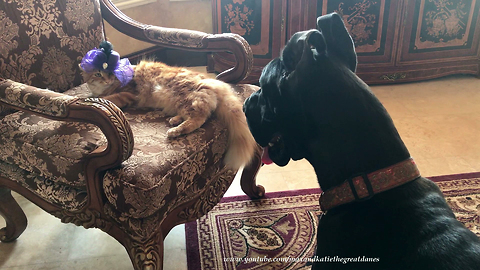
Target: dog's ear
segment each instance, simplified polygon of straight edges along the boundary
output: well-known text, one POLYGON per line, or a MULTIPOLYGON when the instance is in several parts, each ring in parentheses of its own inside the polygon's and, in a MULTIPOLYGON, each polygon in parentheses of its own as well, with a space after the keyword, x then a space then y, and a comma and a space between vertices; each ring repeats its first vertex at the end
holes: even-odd
POLYGON ((345 26, 341 17, 336 13, 332 13, 330 14, 324 15, 317 18, 317 29, 321 31, 325 38, 326 43, 329 49, 328 52, 333 53, 341 60, 355 73, 357 63, 357 59, 355 51, 354 43, 345 26))
POLYGON ((264 95, 269 97, 269 99, 274 100, 278 99, 280 97, 280 93, 278 89, 278 85, 283 73, 285 72, 285 68, 283 67, 282 63, 279 58, 276 58, 271 61, 263 68, 259 81, 261 87, 261 91, 265 94, 264 95))
POLYGON ((306 39, 307 46, 315 48, 318 54, 323 54, 325 53, 327 49, 327 45, 325 40, 321 32, 315 30, 308 32, 306 39))

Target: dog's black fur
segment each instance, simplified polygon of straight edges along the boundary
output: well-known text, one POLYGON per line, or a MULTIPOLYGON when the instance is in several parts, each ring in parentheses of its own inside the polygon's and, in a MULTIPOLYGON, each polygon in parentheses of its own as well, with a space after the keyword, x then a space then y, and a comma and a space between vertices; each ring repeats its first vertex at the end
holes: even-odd
MULTIPOLYGON (((270 157, 277 165, 284 166, 292 159, 296 160, 306 158, 314 167, 321 189, 327 190, 353 176, 378 170, 407 159, 410 155, 387 112, 365 83, 355 75, 356 59, 353 42, 338 14, 334 13, 317 18, 318 29, 296 33, 286 45, 280 57, 271 61, 263 70, 260 80, 261 89, 245 101, 244 109, 250 129, 256 140, 263 147, 267 147, 270 157)), ((431 180, 421 177, 413 181, 396 188, 375 195, 369 200, 342 205, 327 212, 319 221, 317 241, 317 258, 356 258, 361 257, 380 258, 378 263, 333 263, 324 262, 314 264, 313 269, 449 269, 480 269, 480 242, 478 237, 457 221, 438 187, 431 180)))

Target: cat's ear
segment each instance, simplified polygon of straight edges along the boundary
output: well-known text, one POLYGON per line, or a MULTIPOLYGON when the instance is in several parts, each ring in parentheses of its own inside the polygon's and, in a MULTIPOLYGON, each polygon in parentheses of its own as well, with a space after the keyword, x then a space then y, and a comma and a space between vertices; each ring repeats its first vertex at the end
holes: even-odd
POLYGON ((78 65, 80 69, 80 70, 85 71, 82 67, 81 64, 78 64, 78 65))

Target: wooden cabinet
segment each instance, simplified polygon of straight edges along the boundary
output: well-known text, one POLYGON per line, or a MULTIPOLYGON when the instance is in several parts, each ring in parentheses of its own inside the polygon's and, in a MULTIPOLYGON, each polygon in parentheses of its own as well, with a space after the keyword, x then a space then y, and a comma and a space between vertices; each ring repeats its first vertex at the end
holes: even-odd
MULTIPOLYGON (((285 36, 285 26, 286 12, 283 8, 283 1, 274 0, 229 0, 227 1, 221 0, 212 1, 214 9, 213 16, 214 32, 219 33, 231 32, 242 35, 251 46, 254 56, 254 66, 250 76, 243 82, 257 82, 263 67, 272 59, 278 56, 284 44, 285 36)), ((228 68, 232 67, 234 59, 232 55, 227 53, 212 54, 212 59, 209 59, 209 66, 214 66, 214 70, 220 72, 228 68)))
POLYGON ((451 74, 464 73, 479 75, 480 51, 480 20, 479 15, 480 1, 476 0, 433 0, 419 0, 415 1, 405 1, 403 22, 399 28, 399 46, 395 61, 397 72, 402 72, 406 79, 412 78, 427 79, 451 74))
MULTIPOLYGON (((253 83, 257 82, 263 67, 272 59, 278 56, 283 47, 292 34, 298 31, 315 28, 316 18, 321 15, 336 12, 342 16, 346 26, 354 40, 359 62, 356 74, 369 84, 389 83, 413 81, 435 78, 452 74, 471 74, 480 75, 480 0, 325 0, 213 0, 214 28, 217 33, 233 32, 241 35, 251 44, 255 60, 254 69, 245 82, 253 83)), ((233 61, 232 55, 226 54, 213 54, 208 64, 214 71, 222 71, 231 66, 233 61)))

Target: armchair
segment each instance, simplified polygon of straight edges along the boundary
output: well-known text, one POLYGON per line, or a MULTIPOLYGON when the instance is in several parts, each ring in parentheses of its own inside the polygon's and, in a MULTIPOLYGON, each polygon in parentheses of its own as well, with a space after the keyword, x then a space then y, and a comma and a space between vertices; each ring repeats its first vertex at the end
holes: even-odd
MULTIPOLYGON (((53 2, 14 1, 8 0, 0 3, 0 212, 7 224, 0 231, 0 241, 5 242, 14 241, 26 229, 27 221, 26 216, 11 194, 12 189, 63 222, 90 228, 99 228, 117 240, 126 248, 135 269, 163 269, 163 239, 174 226, 194 220, 208 212, 219 201, 230 185, 236 173, 223 166, 223 157, 227 140, 224 127, 213 117, 198 130, 186 136, 171 140, 166 137, 168 123, 163 112, 129 109, 122 111, 109 101, 98 98, 89 98, 89 89, 82 81, 77 67, 83 55, 105 38, 103 30, 102 19, 129 36, 161 46, 201 52, 231 52, 237 60, 235 66, 216 77, 230 83, 238 95, 245 98, 258 89, 254 85, 236 84, 247 76, 253 65, 250 47, 241 36, 233 34, 209 34, 193 31, 158 27, 139 23, 125 16, 108 0, 60 0, 53 2)), ((255 184, 255 176, 261 165, 259 148, 253 161, 243 171, 241 178, 242 190, 253 199, 264 196, 264 188, 255 184)))

